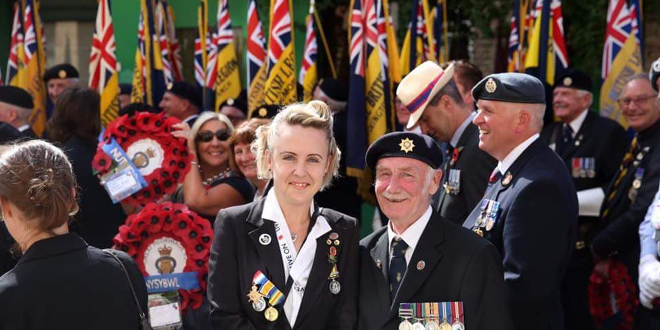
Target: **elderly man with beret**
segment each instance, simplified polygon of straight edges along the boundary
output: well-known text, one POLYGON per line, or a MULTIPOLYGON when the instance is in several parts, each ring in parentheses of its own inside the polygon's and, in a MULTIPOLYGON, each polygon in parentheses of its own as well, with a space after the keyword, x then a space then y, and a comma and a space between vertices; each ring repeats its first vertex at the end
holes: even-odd
POLYGON ((169 84, 158 106, 162 109, 164 113, 172 117, 175 117, 192 127, 198 116, 202 107, 202 98, 201 91, 194 86, 186 82, 175 82, 169 84))
POLYGON ((397 132, 384 135, 369 147, 366 157, 367 166, 375 173, 375 187, 377 199, 382 212, 389 218, 389 224, 360 241, 360 254, 361 262, 359 298, 359 317, 358 330, 395 329, 410 330, 414 328, 438 329, 512 329, 507 297, 502 272, 501 258, 493 245, 457 225, 447 221, 430 206, 431 197, 440 187, 443 157, 439 147, 433 139, 425 135, 409 132, 397 132))
POLYGON ((553 105, 555 116, 561 120, 546 126, 541 134, 541 138, 561 157, 573 180, 578 194, 579 212, 579 221, 575 246, 562 285, 562 302, 564 310, 565 326, 567 330, 578 329, 583 330, 596 329, 590 310, 587 291, 590 276, 594 266, 589 246, 599 219, 598 215, 604 196, 604 191, 618 170, 620 162, 627 149, 629 140, 623 128, 616 122, 589 110, 593 101, 591 77, 579 70, 571 68, 556 78, 553 91, 553 105))
POLYGON ((36 138, 36 134, 32 129, 29 123, 29 118, 32 112, 34 106, 32 97, 28 92, 21 88, 12 86, 0 86, 0 122, 4 122, 12 126, 18 130, 24 138, 36 138))
POLYGON ((543 84, 535 77, 520 72, 488 75, 475 86, 472 92, 478 106, 478 113, 472 122, 478 127, 480 135, 479 147, 499 161, 489 181, 490 185, 483 199, 468 217, 463 226, 484 237, 495 245, 502 256, 505 281, 511 301, 511 313, 515 329, 564 329, 560 291, 561 282, 574 245, 578 211, 576 191, 563 161, 546 145, 539 138, 545 110, 545 93, 543 84))

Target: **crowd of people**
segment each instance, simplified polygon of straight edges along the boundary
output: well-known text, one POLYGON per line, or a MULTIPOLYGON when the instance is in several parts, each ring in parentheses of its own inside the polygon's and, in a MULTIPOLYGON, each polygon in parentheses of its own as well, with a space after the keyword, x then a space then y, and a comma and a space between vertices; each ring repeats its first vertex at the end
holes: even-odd
MULTIPOLYGON (((203 111, 200 90, 185 82, 171 83, 157 107, 130 103, 130 85, 121 85, 120 115, 162 112, 179 120, 170 133, 188 146, 191 168, 173 193, 153 201, 181 203, 214 226, 209 260, 208 288, 195 319, 182 322, 188 329, 575 329, 660 329, 660 264, 658 250, 660 220, 660 58, 649 75, 631 75, 617 100, 629 130, 594 111, 591 78, 574 67, 557 77, 550 96, 538 78, 522 73, 483 74, 467 61, 425 62, 413 70, 396 86, 397 131, 384 134, 368 147, 364 162, 372 175, 377 208, 373 233, 361 238, 362 203, 356 178, 347 175, 346 163, 348 86, 337 79, 323 78, 314 90, 313 101, 260 107, 249 117, 245 92, 224 104, 219 112, 203 111), (264 284, 280 293, 275 300, 257 287, 264 284)), ((102 131, 98 93, 79 84, 77 70, 65 63, 49 69, 44 78, 52 107, 43 137, 38 138, 27 122, 34 104, 30 94, 19 88, 0 85, 0 210, 0 329, 88 328, 133 330, 148 316, 147 291, 140 269, 127 253, 111 249, 118 227, 141 208, 112 201, 91 166, 102 131)))

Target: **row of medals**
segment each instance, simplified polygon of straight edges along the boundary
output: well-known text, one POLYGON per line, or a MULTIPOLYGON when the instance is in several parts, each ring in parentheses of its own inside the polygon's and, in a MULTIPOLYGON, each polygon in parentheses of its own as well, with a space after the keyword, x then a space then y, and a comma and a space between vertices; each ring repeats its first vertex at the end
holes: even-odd
POLYGON ((465 329, 463 325, 459 320, 455 321, 452 326, 448 323, 446 319, 443 319, 442 324, 435 321, 440 319, 436 316, 431 316, 429 320, 424 324, 422 322, 423 319, 416 319, 416 322, 413 324, 406 318, 400 323, 398 329, 401 330, 463 330, 465 329))
MULTIPOLYGON (((341 286, 338 280, 339 276, 339 272, 337 268, 337 247, 340 243, 339 234, 332 232, 326 242, 329 247, 328 261, 332 266, 332 270, 328 280, 331 280, 329 287, 331 293, 337 295, 341 290, 341 286)), ((248 297, 252 304, 253 309, 258 312, 261 312, 265 310, 264 316, 268 321, 272 322, 276 321, 279 316, 277 309, 272 306, 266 308, 267 304, 264 295, 258 292, 256 284, 254 282, 248 295, 248 297)))

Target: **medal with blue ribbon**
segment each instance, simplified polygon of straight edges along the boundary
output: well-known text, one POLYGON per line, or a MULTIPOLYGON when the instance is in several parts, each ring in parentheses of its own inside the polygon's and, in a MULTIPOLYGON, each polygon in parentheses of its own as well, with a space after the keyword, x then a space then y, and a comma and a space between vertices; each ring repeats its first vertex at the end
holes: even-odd
POLYGON ((442 309, 442 321, 439 327, 440 330, 451 330, 452 328, 450 324, 449 324, 451 317, 451 303, 449 302, 443 302, 441 303, 442 309))
POLYGON ((492 230, 497 220, 500 203, 496 201, 490 199, 487 214, 486 231, 488 231, 492 230))
POLYGON ((633 202, 634 202, 637 196, 638 191, 641 187, 644 174, 645 171, 644 168, 637 168, 637 169, 634 175, 634 179, 632 183, 632 187, 630 188, 628 196, 632 203, 633 202))

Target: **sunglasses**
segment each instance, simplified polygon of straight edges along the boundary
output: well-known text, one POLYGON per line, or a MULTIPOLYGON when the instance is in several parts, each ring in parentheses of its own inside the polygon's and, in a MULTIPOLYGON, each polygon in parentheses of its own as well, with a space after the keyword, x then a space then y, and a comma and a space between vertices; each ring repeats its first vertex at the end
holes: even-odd
POLYGON ((222 129, 215 132, 207 131, 201 131, 197 133, 196 140, 198 141, 205 142, 211 142, 214 136, 220 141, 227 141, 231 136, 231 134, 229 130, 225 129, 222 129))

